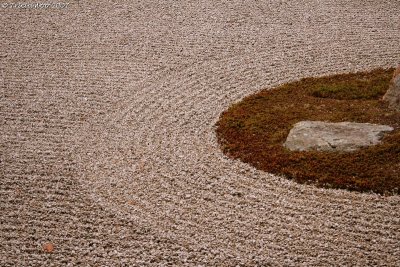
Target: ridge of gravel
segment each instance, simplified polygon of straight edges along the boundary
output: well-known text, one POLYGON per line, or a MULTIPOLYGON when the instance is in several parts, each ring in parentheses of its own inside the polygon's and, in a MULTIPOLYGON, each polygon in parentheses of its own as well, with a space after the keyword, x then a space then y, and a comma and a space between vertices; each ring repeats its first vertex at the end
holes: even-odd
POLYGON ((121 3, 71 1, 67 9, 54 10, 0 9, 3 30, 0 34, 1 89, 0 114, 2 129, 0 141, 0 261, 2 266, 98 266, 276 266, 363 266, 367 265, 396 266, 400 265, 400 197, 332 190, 297 184, 284 178, 259 171, 241 162, 228 159, 219 149, 213 128, 221 112, 233 103, 254 92, 304 77, 396 66, 400 59, 398 20, 399 1, 261 1, 228 1, 164 1, 121 3), (41 247, 46 241, 54 244, 54 253, 45 253, 41 247))

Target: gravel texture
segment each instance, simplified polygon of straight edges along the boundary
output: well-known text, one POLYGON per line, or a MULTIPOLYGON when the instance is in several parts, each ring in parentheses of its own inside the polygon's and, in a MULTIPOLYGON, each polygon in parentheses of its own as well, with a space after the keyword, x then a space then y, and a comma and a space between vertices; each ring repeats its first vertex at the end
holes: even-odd
POLYGON ((0 116, 1 120, 0 157, 0 266, 217 266, 331 266, 400 265, 400 198, 315 188, 256 170, 243 163, 229 159, 219 151, 213 127, 222 111, 248 94, 304 77, 396 66, 400 59, 399 1, 370 0, 210 1, 164 1, 73 1, 64 9, 1 8, 0 57, 1 81, 0 116))

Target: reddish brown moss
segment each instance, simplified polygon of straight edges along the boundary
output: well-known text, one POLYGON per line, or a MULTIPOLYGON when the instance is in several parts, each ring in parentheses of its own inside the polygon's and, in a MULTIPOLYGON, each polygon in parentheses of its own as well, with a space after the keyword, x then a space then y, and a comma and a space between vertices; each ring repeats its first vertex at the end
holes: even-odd
POLYGON ((301 183, 313 183, 317 185, 332 188, 343 188, 360 191, 373 191, 379 193, 397 194, 400 186, 400 113, 389 109, 381 99, 388 85, 394 69, 383 70, 379 69, 366 73, 360 73, 340 75, 318 78, 307 78, 269 90, 265 90, 246 98, 223 113, 217 125, 217 135, 224 152, 233 158, 237 158, 267 172, 284 175, 301 183), (290 130, 295 123, 304 120, 313 120, 335 122, 346 121, 375 123, 389 125, 395 128, 393 132, 385 136, 381 144, 349 153, 315 152, 290 152, 282 146, 290 130))

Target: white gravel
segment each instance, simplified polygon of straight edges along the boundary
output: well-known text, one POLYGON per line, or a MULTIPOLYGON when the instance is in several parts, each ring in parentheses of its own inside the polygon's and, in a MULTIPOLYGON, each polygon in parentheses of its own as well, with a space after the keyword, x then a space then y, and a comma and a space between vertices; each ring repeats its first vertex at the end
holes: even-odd
POLYGON ((0 116, 1 120, 0 159, 0 266, 270 266, 364 266, 369 265, 400 266, 400 197, 353 193, 342 190, 317 189, 256 170, 243 163, 226 158, 219 150, 214 131, 214 125, 222 111, 245 96, 259 90, 304 77, 396 66, 400 61, 400 1, 325 0, 287 1, 188 1, 85 1, 73 1, 64 9, 35 9, 1 8, 0 56, 1 84, 0 116), (42 247, 47 241, 54 244, 54 253, 44 253, 42 247))

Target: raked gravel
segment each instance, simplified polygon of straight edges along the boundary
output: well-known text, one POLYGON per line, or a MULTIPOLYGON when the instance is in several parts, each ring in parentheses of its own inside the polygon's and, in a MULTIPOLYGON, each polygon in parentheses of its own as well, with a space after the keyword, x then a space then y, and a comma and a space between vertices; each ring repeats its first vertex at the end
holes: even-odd
POLYGON ((218 148, 214 126, 220 114, 231 104, 254 92, 304 77, 396 66, 400 59, 400 1, 369 0, 193 1, 162 0, 157 1, 73 1, 64 9, 1 8, 0 55, 1 81, 0 116, 1 120, 0 159, 0 266, 335 266, 400 266, 400 197, 321 189, 295 183, 284 178, 259 171, 243 163, 229 159, 218 148), (42 246, 49 241, 54 245, 54 252, 45 253, 42 246))

